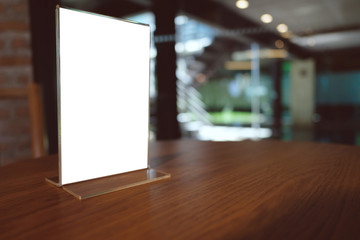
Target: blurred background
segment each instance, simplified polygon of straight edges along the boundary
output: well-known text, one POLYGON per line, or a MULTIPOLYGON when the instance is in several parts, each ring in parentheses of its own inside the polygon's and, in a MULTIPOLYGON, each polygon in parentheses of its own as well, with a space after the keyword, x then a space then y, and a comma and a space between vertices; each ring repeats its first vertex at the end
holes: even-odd
MULTIPOLYGON (((22 158, 58 153, 56 65, 55 12, 56 5, 79 9, 150 24, 152 30, 150 88, 151 113, 150 120, 151 140, 192 139, 215 141, 237 141, 247 139, 271 139, 328 142, 356 145, 360 144, 360 0, 302 0, 195 0, 62 0, 0 0, 0 165, 5 165, 22 158), (45 150, 39 155, 34 154, 32 132, 33 124, 30 101, 25 90, 30 83, 35 83, 41 87, 40 101, 44 131, 40 142, 45 150), (16 93, 10 96, 10 90, 16 93)), ((130 117, 124 111, 124 117, 130 117)))

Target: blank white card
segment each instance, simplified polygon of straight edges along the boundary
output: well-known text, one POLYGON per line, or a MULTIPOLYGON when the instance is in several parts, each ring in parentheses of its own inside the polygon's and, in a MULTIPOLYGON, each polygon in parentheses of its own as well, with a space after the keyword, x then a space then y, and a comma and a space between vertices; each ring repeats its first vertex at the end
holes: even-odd
POLYGON ((100 15, 62 8, 58 8, 58 76, 59 91, 60 181, 60 185, 147 168, 148 162, 149 84, 149 65, 150 29, 148 25, 138 24, 100 15))

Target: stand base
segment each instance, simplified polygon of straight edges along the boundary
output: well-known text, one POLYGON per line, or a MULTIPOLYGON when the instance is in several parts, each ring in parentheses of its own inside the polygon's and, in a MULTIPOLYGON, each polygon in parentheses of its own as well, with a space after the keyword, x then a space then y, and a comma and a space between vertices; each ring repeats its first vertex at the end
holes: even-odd
POLYGON ((119 174, 101 178, 86 181, 63 185, 63 186, 60 185, 58 177, 46 178, 46 181, 58 187, 62 187, 66 191, 74 196, 80 200, 89 198, 124 189, 153 182, 161 180, 170 178, 170 174, 155 170, 156 169, 144 169, 131 172, 119 174))

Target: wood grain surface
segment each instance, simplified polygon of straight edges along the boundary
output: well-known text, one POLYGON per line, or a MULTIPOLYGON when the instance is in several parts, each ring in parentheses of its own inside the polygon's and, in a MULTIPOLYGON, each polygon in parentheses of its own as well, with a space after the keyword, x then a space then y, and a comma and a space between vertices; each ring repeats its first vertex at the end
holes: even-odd
POLYGON ((52 156, 20 162, 0 168, 0 239, 278 239, 360 239, 360 148, 351 146, 300 142, 267 141, 219 142, 179 141, 159 142, 150 144, 151 167, 171 174, 171 180, 158 183, 136 187, 81 201, 76 199, 68 193, 45 182, 44 177, 56 174, 57 156, 52 156))

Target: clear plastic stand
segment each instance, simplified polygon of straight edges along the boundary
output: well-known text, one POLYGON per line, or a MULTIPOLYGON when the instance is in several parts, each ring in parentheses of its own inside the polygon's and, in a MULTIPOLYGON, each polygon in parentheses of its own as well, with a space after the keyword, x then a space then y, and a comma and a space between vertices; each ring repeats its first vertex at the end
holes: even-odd
POLYGON ((61 186, 58 177, 46 178, 46 181, 58 187, 62 187, 66 191, 74 196, 80 200, 89 198, 113 192, 132 187, 146 184, 170 178, 170 174, 166 173, 153 169, 142 169, 144 170, 139 170, 110 176, 96 179, 68 184, 61 186))
POLYGON ((58 96, 59 170, 58 177, 49 178, 45 180, 63 189, 79 199, 84 199, 120 190, 169 178, 170 174, 151 169, 148 157, 149 117, 149 83, 150 61, 150 25, 143 24, 106 16, 57 6, 56 12, 57 70, 58 96))

